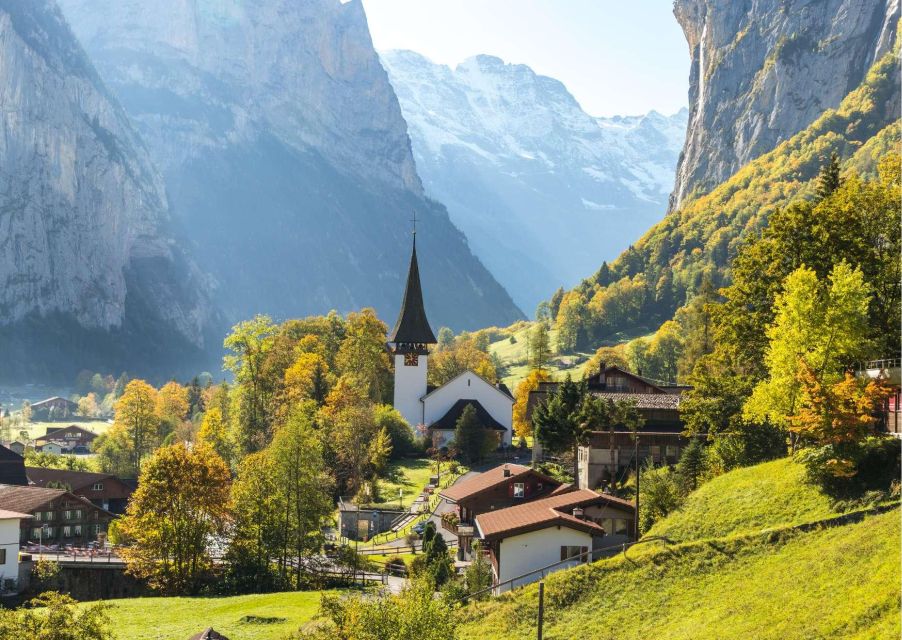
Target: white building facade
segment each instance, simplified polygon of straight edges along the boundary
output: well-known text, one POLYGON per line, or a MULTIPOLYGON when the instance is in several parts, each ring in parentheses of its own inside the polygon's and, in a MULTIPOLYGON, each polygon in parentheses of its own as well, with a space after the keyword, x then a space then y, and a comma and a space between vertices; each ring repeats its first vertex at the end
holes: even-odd
POLYGON ((18 581, 19 572, 20 521, 24 519, 31 519, 32 515, 5 510, 0 510, 0 592, 4 591, 9 581, 18 581))

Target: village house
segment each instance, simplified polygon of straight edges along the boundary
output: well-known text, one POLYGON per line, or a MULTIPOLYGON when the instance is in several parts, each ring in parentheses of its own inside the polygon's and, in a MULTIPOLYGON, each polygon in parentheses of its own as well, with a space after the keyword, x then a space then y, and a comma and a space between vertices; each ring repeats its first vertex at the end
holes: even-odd
POLYGON ((35 445, 38 450, 43 446, 51 442, 58 444, 63 453, 67 453, 86 454, 90 452, 90 448, 97 435, 94 433, 78 425, 72 424, 68 426, 60 428, 48 428, 46 434, 35 441, 35 445))
POLYGON ((23 523, 31 519, 31 515, 14 511, 0 509, 0 594, 8 590, 7 586, 12 582, 18 582, 19 576, 19 532, 23 523))
POLYGON ((429 346, 438 344, 426 316, 420 281, 414 234, 414 240, 406 286, 398 319, 388 338, 388 348, 394 359, 394 398, 393 405, 410 425, 428 434, 435 448, 445 447, 452 443, 457 420, 467 404, 473 405, 484 428, 494 433, 501 448, 509 447, 512 439, 513 409, 514 400, 509 390, 502 384, 495 385, 469 370, 464 372, 437 388, 430 388, 427 383, 429 346))
POLYGON ((96 506, 117 515, 125 514, 128 501, 135 488, 134 484, 123 480, 112 474, 87 472, 36 467, 26 467, 25 471, 30 485, 45 488, 63 489, 88 500, 96 506))
MULTIPOLYGON (((662 385, 617 367, 602 364, 600 373, 587 378, 588 391, 595 396, 610 401, 628 401, 634 404, 644 423, 639 430, 637 443, 632 432, 620 425, 613 429, 592 431, 589 443, 578 450, 579 471, 578 484, 580 488, 594 489, 624 477, 629 469, 650 459, 656 464, 675 464, 688 441, 682 434, 684 427, 679 410, 682 395, 689 387, 674 385, 662 385)), ((527 419, 531 421, 534 408, 546 399, 559 385, 554 382, 540 383, 539 389, 530 393, 527 410, 527 419)), ((533 449, 534 460, 541 460, 543 456, 542 447, 536 442, 533 449)))
POLYGON ((548 573, 593 560, 631 540, 635 525, 635 510, 632 503, 612 496, 567 486, 552 495, 523 504, 481 514, 475 516, 475 526, 483 547, 490 559, 496 594, 540 579, 548 573))
POLYGON ((45 421, 64 420, 75 414, 78 408, 77 404, 65 398, 56 396, 31 404, 31 412, 32 420, 45 421))
POLYGON ((527 466, 515 464, 503 464, 442 490, 440 496, 458 507, 455 517, 443 517, 442 527, 458 536, 458 560, 467 560, 471 558, 473 540, 475 536, 475 518, 480 514, 524 503, 549 495, 561 486, 561 483, 527 466))
POLYGON ((4 446, 0 446, 0 484, 21 485, 27 485, 28 482, 25 471, 25 465, 23 456, 4 446))
POLYGON ((13 441, 9 442, 5 442, 0 445, 20 455, 24 455, 26 444, 22 442, 18 441, 13 441))
POLYGON ((29 486, 4 485, 0 485, 0 509, 33 515, 32 519, 27 520, 23 519, 20 523, 19 542, 22 544, 41 541, 46 545, 65 545, 84 546, 105 537, 109 524, 115 516, 108 511, 96 506, 86 499, 64 490, 29 486))

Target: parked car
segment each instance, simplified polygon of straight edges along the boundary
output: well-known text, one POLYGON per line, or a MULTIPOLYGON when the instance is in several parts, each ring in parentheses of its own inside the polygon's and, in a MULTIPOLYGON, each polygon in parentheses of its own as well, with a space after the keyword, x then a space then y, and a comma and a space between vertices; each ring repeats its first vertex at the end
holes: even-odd
POLYGON ((422 521, 412 527, 412 531, 418 535, 422 535, 425 529, 426 525, 426 521, 422 521))

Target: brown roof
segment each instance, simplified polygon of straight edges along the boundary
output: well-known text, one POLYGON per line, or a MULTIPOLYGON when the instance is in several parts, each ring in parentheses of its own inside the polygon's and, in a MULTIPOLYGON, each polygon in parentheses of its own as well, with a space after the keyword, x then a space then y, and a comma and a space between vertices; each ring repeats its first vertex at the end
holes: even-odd
POLYGON ((515 506, 477 515, 475 520, 481 536, 485 539, 510 536, 553 526, 564 526, 601 536, 605 530, 593 522, 574 517, 570 511, 576 507, 584 507, 594 504, 606 504, 626 510, 633 510, 633 504, 625 500, 586 489, 580 489, 552 496, 515 506))
POLYGON ((81 502, 88 506, 113 516, 113 514, 95 505, 88 500, 64 490, 31 486, 0 485, 0 509, 8 510, 23 513, 29 513, 63 495, 68 494, 73 499, 81 502))
POLYGON ((26 474, 31 484, 38 487, 46 487, 49 482, 60 483, 67 486, 74 491, 104 480, 116 477, 111 474, 98 473, 38 467, 26 467, 26 474))
POLYGON ((637 409, 678 409, 681 397, 679 394, 671 393, 662 393, 658 394, 648 393, 624 393, 592 392, 592 396, 616 402, 619 401, 633 401, 637 409))
POLYGON ((474 477, 455 484, 448 488, 441 491, 439 495, 454 502, 476 495, 492 488, 502 483, 508 482, 527 473, 531 473, 553 483, 558 484, 552 478, 547 478, 530 467, 517 464, 508 463, 497 466, 474 477), (510 476, 505 477, 504 472, 505 468, 509 469, 510 476))

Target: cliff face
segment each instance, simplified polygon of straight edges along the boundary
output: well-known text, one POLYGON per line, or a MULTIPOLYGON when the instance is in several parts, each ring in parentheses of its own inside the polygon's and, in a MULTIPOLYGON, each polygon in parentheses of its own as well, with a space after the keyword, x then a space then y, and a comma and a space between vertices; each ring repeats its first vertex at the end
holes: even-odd
POLYGON ((161 338, 150 366, 163 361, 171 349, 202 349, 205 329, 211 314, 202 277, 167 231, 169 213, 163 181, 121 107, 109 93, 53 3, 48 0, 8 0, 0 4, 0 268, 0 344, 6 376, 66 368, 67 362, 48 363, 51 358, 87 358, 92 362, 106 361, 110 368, 128 366, 122 350, 128 341, 140 352, 142 340, 161 338), (109 337, 105 344, 81 352, 86 334, 109 337), (147 332, 145 336, 134 334, 136 313, 147 332))
POLYGON ((427 200, 416 172, 405 123, 396 97, 372 45, 360 0, 249 0, 242 2, 178 0, 150 3, 139 0, 62 0, 64 12, 103 76, 137 125, 165 179, 174 214, 190 238, 199 263, 218 280, 217 299, 233 321, 255 313, 269 313, 277 318, 373 305, 390 322, 401 301, 413 210, 422 221, 420 239, 424 246, 423 275, 430 315, 436 323, 465 328, 507 323, 522 316, 507 294, 470 252, 464 237, 451 223, 443 207, 427 200))
POLYGON ((674 13, 685 33, 691 55, 689 124, 685 146, 679 162, 670 208, 676 210, 687 198, 707 192, 736 172, 739 168, 799 132, 829 108, 836 108, 844 96, 861 83, 872 64, 893 47, 900 12, 898 0, 675 0, 674 13))
POLYGON ((524 309, 533 309, 557 287, 575 283, 602 260, 611 260, 663 216, 686 126, 686 110, 668 117, 654 112, 641 116, 595 118, 584 112, 562 82, 537 74, 526 65, 507 64, 494 56, 478 55, 453 68, 435 63, 412 51, 388 51, 380 54, 408 122, 417 166, 428 193, 447 205, 454 223, 464 229, 475 251, 524 309))

